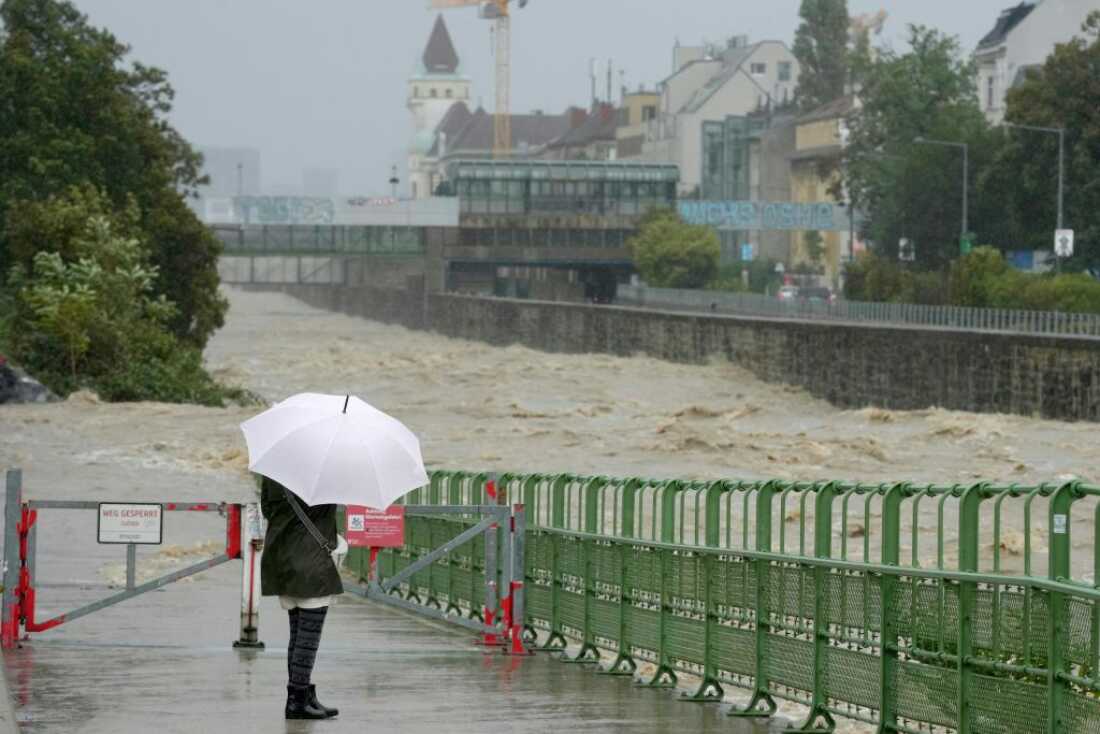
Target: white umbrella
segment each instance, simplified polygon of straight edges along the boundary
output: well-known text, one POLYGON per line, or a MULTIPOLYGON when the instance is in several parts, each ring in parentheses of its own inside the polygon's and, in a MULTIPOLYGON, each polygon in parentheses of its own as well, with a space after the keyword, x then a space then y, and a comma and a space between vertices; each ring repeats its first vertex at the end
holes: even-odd
POLYGON ((289 398, 240 425, 249 449, 249 469, 279 482, 309 505, 330 504, 361 504, 381 511, 405 494, 428 483, 418 440, 402 423, 354 396, 303 393, 289 398))

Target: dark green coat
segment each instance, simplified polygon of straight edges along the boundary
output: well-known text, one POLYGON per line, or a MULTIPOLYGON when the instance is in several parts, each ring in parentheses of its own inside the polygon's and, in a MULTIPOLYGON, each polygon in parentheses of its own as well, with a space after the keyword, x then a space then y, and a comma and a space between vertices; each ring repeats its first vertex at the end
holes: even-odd
MULTIPOLYGON (((316 598, 344 593, 342 583, 330 554, 325 551, 305 526, 289 504, 282 485, 265 477, 261 486, 261 511, 268 523, 261 563, 262 596, 288 596, 298 598, 316 598)), ((307 506, 294 497, 333 549, 337 545, 336 505, 307 506)))

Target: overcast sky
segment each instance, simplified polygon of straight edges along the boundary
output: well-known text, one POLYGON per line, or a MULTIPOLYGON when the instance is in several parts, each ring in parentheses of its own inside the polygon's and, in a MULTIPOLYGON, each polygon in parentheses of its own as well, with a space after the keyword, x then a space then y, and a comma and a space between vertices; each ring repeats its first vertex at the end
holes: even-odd
MULTIPOLYGON (((343 193, 386 193, 391 163, 403 166, 410 133, 405 87, 427 40, 435 15, 422 0, 75 0, 95 25, 105 26, 133 48, 134 59, 166 69, 177 93, 173 122, 196 145, 247 146, 260 149, 264 186, 299 185, 303 167, 338 168, 343 193)), ((673 43, 694 44, 746 33, 752 40, 779 39, 791 43, 798 19, 799 0, 534 0, 513 19, 513 109, 559 111, 571 104, 587 105, 590 95, 589 58, 613 58, 631 89, 641 83, 650 86, 669 73, 673 43)), ((886 9, 890 14, 884 38, 899 47, 907 23, 921 22, 956 35, 968 51, 992 27, 1000 10, 1015 0, 849 0, 852 14, 886 9)), ((473 96, 491 110, 493 102, 489 26, 472 8, 447 11, 446 17, 466 74, 474 80, 473 96)))

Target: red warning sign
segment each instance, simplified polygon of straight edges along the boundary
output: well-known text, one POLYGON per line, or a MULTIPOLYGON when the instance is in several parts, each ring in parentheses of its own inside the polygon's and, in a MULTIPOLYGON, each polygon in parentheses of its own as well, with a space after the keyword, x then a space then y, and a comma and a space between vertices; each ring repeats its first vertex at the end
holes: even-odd
POLYGON ((384 511, 380 511, 360 506, 349 506, 345 509, 347 519, 345 536, 349 547, 399 547, 404 545, 404 506, 393 506, 384 511))

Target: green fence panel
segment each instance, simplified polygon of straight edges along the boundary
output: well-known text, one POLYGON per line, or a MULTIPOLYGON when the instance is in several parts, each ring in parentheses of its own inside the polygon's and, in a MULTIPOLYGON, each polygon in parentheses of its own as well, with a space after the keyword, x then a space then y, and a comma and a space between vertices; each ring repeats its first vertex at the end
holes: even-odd
MULTIPOLYGON (((883 731, 910 732, 1100 734, 1100 547, 1095 519, 1100 519, 1100 488, 1074 483, 1035 486, 872 484, 841 482, 696 482, 562 475, 506 474, 497 483, 504 497, 527 506, 524 627, 542 633, 542 649, 561 650, 570 642, 574 662, 602 662, 604 672, 635 675, 642 660, 657 667, 644 683, 656 687, 673 686, 686 673, 702 681, 684 700, 722 701, 727 685, 747 690, 751 702, 731 715, 771 716, 779 698, 804 704, 809 712, 795 731, 831 732, 838 716, 868 722, 883 731), (1023 548, 1006 545, 1006 531, 1022 526, 1023 548), (1097 504, 1087 523, 1073 507, 1085 499, 1097 504), (983 551, 993 547, 991 567, 983 567, 983 551), (1082 560, 1094 575, 1081 575, 1082 560)), ((483 542, 479 539, 415 575, 406 591, 425 603, 445 603, 451 611, 478 615, 485 571, 483 542)), ((382 574, 391 574, 468 527, 470 518, 410 518, 406 547, 380 554, 382 574)), ((477 504, 486 501, 484 474, 433 471, 430 485, 410 497, 410 503, 477 504)), ((348 565, 361 574, 366 572, 364 553, 351 553, 348 565)))

